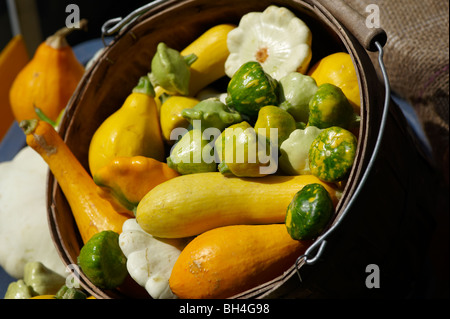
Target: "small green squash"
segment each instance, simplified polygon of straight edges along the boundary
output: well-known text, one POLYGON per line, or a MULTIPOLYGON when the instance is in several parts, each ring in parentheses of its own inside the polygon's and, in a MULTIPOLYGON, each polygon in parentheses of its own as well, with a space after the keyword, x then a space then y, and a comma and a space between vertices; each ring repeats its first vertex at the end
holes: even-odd
POLYGON ((112 289, 120 286, 128 275, 126 264, 127 260, 119 245, 119 234, 113 231, 106 230, 92 236, 88 241, 81 249, 78 258, 78 264, 83 272, 93 284, 100 288, 107 289, 112 289))
POLYGON ((307 185, 295 194, 287 209, 285 224, 288 232, 293 239, 300 240, 312 239, 318 236, 322 232, 329 222, 334 212, 334 207, 330 196, 326 189, 321 184, 315 183, 307 185))
POLYGON ((261 107, 268 105, 278 105, 278 82, 263 70, 261 64, 255 61, 250 61, 243 64, 233 76, 228 84, 227 91, 228 95, 225 102, 242 114, 249 116, 252 120, 256 118, 261 107))
POLYGON ((169 167, 174 170, 183 175, 205 172, 212 172, 217 170, 217 165, 215 161, 213 148, 210 140, 204 139, 202 129, 194 128, 185 133, 182 137, 173 147, 169 156, 166 160, 169 167))
POLYGON ((290 134, 296 129, 296 122, 294 118, 291 114, 277 106, 272 105, 268 105, 261 108, 258 114, 257 120, 254 126, 255 131, 260 134, 268 138, 273 145, 280 146, 285 140, 289 138, 290 134), (271 129, 276 129, 277 134, 275 139, 275 136, 271 136, 271 129))
POLYGON ((338 182, 347 178, 353 164, 356 155, 357 141, 356 137, 349 131, 337 126, 333 126, 324 130, 315 138, 310 147, 309 154, 309 165, 311 173, 323 181, 328 182, 338 182))
POLYGON ((346 97, 340 88, 330 83, 324 83, 318 87, 316 92, 311 99, 309 103, 309 112, 308 125, 317 127, 323 129, 333 126, 338 126, 347 129, 349 129, 355 120, 355 116, 351 105, 346 97))

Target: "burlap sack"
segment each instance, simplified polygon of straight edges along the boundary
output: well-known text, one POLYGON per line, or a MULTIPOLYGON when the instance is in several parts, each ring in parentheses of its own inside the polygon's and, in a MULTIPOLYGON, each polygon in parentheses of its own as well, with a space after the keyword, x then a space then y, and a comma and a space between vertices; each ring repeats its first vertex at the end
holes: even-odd
MULTIPOLYGON (((370 6, 376 5, 379 9, 379 25, 387 32, 388 40, 384 48, 384 58, 392 89, 396 93, 408 101, 414 108, 421 121, 424 130, 430 142, 438 168, 443 171, 445 179, 448 186, 449 148, 449 0, 346 0, 348 4, 367 18, 373 11, 370 6)), ((370 57, 376 59, 378 55, 374 54, 370 57)), ((373 65, 379 65, 375 60, 373 65)))
MULTIPOLYGON (((412 105, 416 112, 431 145, 437 169, 442 171, 443 179, 439 186, 442 191, 437 198, 436 210, 433 214, 436 226, 428 257, 424 253, 424 258, 430 258, 431 264, 429 272, 433 278, 434 284, 433 288, 428 288, 431 297, 448 298, 449 294, 449 228, 449 217, 448 213, 449 205, 448 191, 449 183, 449 0, 346 0, 348 4, 367 18, 370 13, 366 9, 368 5, 378 5, 380 27, 386 31, 388 40, 384 48, 384 59, 392 90, 412 105)), ((370 55, 376 67, 378 54, 374 53, 370 55)), ((422 172, 410 172, 415 175, 422 172)))

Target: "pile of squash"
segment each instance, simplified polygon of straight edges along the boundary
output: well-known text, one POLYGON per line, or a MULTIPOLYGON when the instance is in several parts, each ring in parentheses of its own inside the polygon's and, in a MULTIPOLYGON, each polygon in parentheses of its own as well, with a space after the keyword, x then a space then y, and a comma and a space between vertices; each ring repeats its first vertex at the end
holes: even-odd
MULTIPOLYGON (((226 24, 213 26, 180 53, 160 42, 151 61, 151 73, 142 76, 121 107, 100 125, 92 138, 89 150, 89 173, 82 167, 51 125, 41 120, 26 120, 21 122, 29 144, 45 159, 67 198, 86 247, 94 237, 97 247, 105 244, 97 236, 108 230, 119 234, 117 255, 125 262, 128 273, 155 298, 228 298, 275 278, 287 270, 331 221, 356 153, 359 105, 356 75, 349 55, 342 52, 326 57, 310 68, 312 35, 307 26, 288 9, 270 5, 264 12, 252 12, 243 16, 238 26, 226 24), (244 156, 241 161, 229 156, 230 149, 236 151, 240 146, 244 156), (263 38, 261 29, 268 41, 257 47, 251 45, 263 38), (225 79, 228 85, 222 92, 217 88, 225 79), (343 69, 348 80, 340 82, 343 69), (257 150, 255 157, 250 156, 252 147, 257 150), (335 68, 322 67, 328 63, 335 68)), ((82 271, 94 266, 101 277, 119 273, 120 269, 109 271, 104 264, 86 264, 80 258, 82 271)), ((82 255, 90 254, 87 247, 82 255)))

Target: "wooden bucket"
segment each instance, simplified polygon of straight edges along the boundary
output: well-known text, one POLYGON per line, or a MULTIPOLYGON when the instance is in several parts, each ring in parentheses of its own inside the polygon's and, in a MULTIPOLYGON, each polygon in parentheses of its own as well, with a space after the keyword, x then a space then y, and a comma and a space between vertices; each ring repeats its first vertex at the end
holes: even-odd
MULTIPOLYGON (((386 35, 380 30, 371 30, 364 27, 364 20, 340 1, 234 0, 168 0, 160 1, 121 30, 94 65, 88 70, 70 101, 60 129, 60 134, 84 167, 88 170, 88 147, 92 136, 99 125, 120 106, 140 77, 149 71, 151 59, 159 42, 163 41, 170 47, 181 50, 210 27, 222 23, 238 23, 243 14, 253 11, 262 11, 271 4, 286 7, 295 13, 309 26, 313 34, 313 63, 326 55, 339 51, 347 51, 352 57, 358 77, 361 94, 361 126, 356 160, 333 223, 318 240, 326 238, 326 248, 321 247, 319 256, 311 263, 311 255, 299 256, 298 262, 281 276, 233 298, 283 298, 308 297, 383 296, 409 293, 410 286, 418 278, 420 259, 426 242, 418 233, 425 235, 430 231, 427 212, 432 206, 423 200, 418 206, 417 186, 431 184, 427 175, 413 175, 411 171, 431 171, 430 166, 417 150, 413 136, 399 110, 389 99, 385 101, 387 91, 379 80, 366 50, 374 50, 373 40, 384 43, 386 35), (377 289, 369 289, 366 284, 368 264, 378 266, 381 274, 382 286, 377 289), (384 137, 380 142, 378 138, 384 130, 384 137), (389 109, 389 113, 382 113, 385 108, 389 109)), ((65 265, 75 265, 82 243, 68 203, 53 176, 49 173, 48 186, 48 218, 53 239, 65 265)), ((80 277, 81 285, 97 298, 125 298, 131 296, 119 290, 102 290, 96 287, 81 272, 80 277)))

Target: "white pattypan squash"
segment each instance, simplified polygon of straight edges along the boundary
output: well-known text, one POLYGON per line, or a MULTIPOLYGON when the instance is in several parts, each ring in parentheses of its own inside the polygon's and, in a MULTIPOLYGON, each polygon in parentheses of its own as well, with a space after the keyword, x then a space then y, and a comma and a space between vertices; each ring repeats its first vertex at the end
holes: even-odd
POLYGON ((25 265, 29 262, 40 262, 48 268, 65 277, 66 276, 65 267, 56 250, 49 231, 47 216, 46 189, 48 166, 40 156, 30 147, 26 146, 10 161, 0 163, 0 264, 8 274, 16 278, 23 278, 25 265))
POLYGON ((177 298, 170 289, 169 284, 169 279, 174 264, 182 250, 188 243, 189 239, 162 239, 156 238, 143 230, 136 221, 136 218, 126 220, 123 225, 122 232, 119 237, 119 245, 127 259, 127 269, 130 275, 140 286, 144 287, 149 294, 154 299, 173 299, 177 298))
POLYGON ((280 167, 286 174, 295 175, 310 174, 309 161, 309 150, 312 143, 322 130, 314 126, 309 126, 304 129, 295 129, 290 135, 280 146, 280 154, 279 163, 280 167))
POLYGON ((242 64, 249 61, 258 61, 263 67, 264 71, 277 80, 279 80, 290 72, 299 72, 303 74, 307 71, 312 55, 311 47, 312 37, 311 31, 305 23, 286 8, 271 5, 262 12, 252 12, 248 13, 242 17, 237 28, 229 32, 227 39, 228 48, 230 53, 225 64, 225 71, 228 77, 232 77, 242 64))

